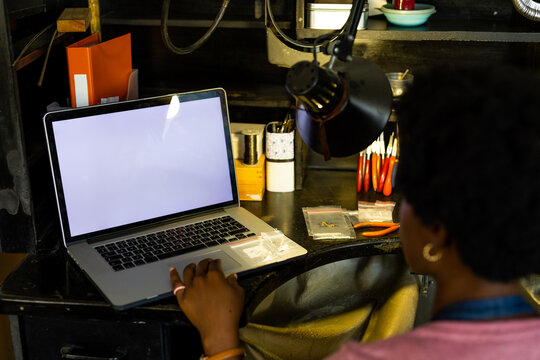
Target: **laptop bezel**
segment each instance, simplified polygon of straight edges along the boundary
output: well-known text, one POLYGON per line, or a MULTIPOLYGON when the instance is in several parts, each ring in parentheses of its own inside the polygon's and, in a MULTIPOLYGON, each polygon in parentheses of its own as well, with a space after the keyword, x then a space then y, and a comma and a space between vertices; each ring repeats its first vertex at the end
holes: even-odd
POLYGON ((133 232, 141 232, 147 229, 188 218, 198 214, 240 205, 233 153, 232 148, 227 100, 225 90, 221 88, 214 88, 199 91, 176 93, 134 100, 55 111, 46 113, 43 117, 47 147, 48 151, 63 239, 65 246, 83 241, 102 240, 133 232), (83 117, 133 110, 169 104, 173 96, 178 96, 180 103, 196 100, 219 97, 221 105, 223 125, 231 185, 232 200, 216 204, 136 222, 107 229, 74 236, 71 235, 58 160, 56 153, 56 146, 53 128, 53 123, 61 121, 68 121, 83 117))

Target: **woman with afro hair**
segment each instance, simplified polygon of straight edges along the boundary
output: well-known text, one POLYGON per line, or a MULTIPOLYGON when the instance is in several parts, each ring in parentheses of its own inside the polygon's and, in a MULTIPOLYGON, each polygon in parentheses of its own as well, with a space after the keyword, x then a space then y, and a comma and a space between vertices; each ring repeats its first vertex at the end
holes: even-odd
MULTIPOLYGON (((540 359, 540 318, 534 304, 529 302, 521 295, 520 279, 540 272, 540 186, 540 138, 540 81, 537 75, 513 68, 500 66, 468 68, 439 67, 422 74, 416 74, 414 83, 402 97, 397 109, 400 147, 400 164, 397 177, 399 191, 402 196, 400 208, 400 237, 405 258, 412 271, 429 275, 435 280, 437 288, 430 322, 402 335, 368 344, 348 342, 330 359, 540 359)), ((175 269, 171 269, 171 280, 174 287, 185 285, 176 294, 179 305, 199 331, 206 356, 217 355, 216 359, 239 359, 242 353, 238 337, 238 325, 243 306, 243 291, 234 276, 224 277, 219 260, 206 259, 197 265, 191 264, 183 271, 183 282, 175 269), (209 303, 209 299, 219 299, 219 305, 209 303)))

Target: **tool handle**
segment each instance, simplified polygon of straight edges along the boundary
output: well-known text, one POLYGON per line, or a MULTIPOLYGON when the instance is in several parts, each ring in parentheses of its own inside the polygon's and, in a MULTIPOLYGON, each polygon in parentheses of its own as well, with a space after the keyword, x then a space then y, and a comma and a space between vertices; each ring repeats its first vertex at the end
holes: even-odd
POLYGON ((395 177, 393 172, 395 163, 396 160, 394 156, 391 156, 389 162, 386 179, 385 180, 383 188, 383 194, 386 196, 390 196, 392 192, 393 186, 393 180, 392 182, 393 177, 395 177))
POLYGON ((367 192, 369 191, 370 176, 370 159, 368 158, 367 157, 365 162, 364 181, 364 191, 367 192))
POLYGON ((368 237, 373 237, 385 235, 390 233, 399 229, 399 225, 395 225, 395 226, 390 227, 383 230, 367 232, 363 232, 362 235, 368 237))
POLYGON ((377 154, 373 154, 371 161, 372 162, 371 171, 373 189, 377 192, 378 179, 379 161, 379 157, 377 154))
POLYGON ((378 191, 381 192, 383 191, 383 187, 386 179, 389 167, 390 158, 388 157, 384 159, 384 160, 378 184, 378 191))
POLYGON ((364 157, 361 155, 360 154, 358 158, 357 171, 357 192, 361 192, 362 188, 363 178, 363 161, 364 157))
POLYGON ((391 222, 361 222, 363 223, 358 223, 353 226, 356 230, 358 228, 369 227, 392 227, 400 224, 398 224, 391 222))

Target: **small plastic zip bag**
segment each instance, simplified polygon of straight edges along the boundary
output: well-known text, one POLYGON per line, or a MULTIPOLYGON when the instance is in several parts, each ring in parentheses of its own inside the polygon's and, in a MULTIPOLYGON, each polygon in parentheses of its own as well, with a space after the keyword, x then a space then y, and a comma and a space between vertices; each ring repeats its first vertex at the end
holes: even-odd
POLYGON ((304 207, 302 209, 306 224, 308 233, 315 240, 348 239, 355 239, 356 235, 348 216, 347 211, 338 206, 322 206, 318 207, 304 207))
MULTIPOLYGON (((393 222, 393 211, 395 206, 395 202, 391 201, 376 201, 375 203, 358 201, 358 205, 357 218, 357 223, 368 222, 393 222)), ((352 211, 349 215, 353 216, 352 211)))

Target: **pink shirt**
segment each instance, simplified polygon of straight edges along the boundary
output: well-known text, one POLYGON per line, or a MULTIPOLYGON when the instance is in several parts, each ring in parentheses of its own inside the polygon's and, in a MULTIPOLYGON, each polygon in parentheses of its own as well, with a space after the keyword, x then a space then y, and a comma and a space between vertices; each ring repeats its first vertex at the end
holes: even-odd
POLYGON ((407 359, 421 360, 426 359, 435 359, 439 360, 452 359, 496 360, 500 359, 521 360, 533 359, 540 360, 540 317, 527 319, 498 321, 454 321, 444 320, 431 322, 403 335, 368 344, 363 344, 356 342, 348 342, 335 354, 327 358, 332 360, 363 359, 392 359, 396 360, 407 359))

